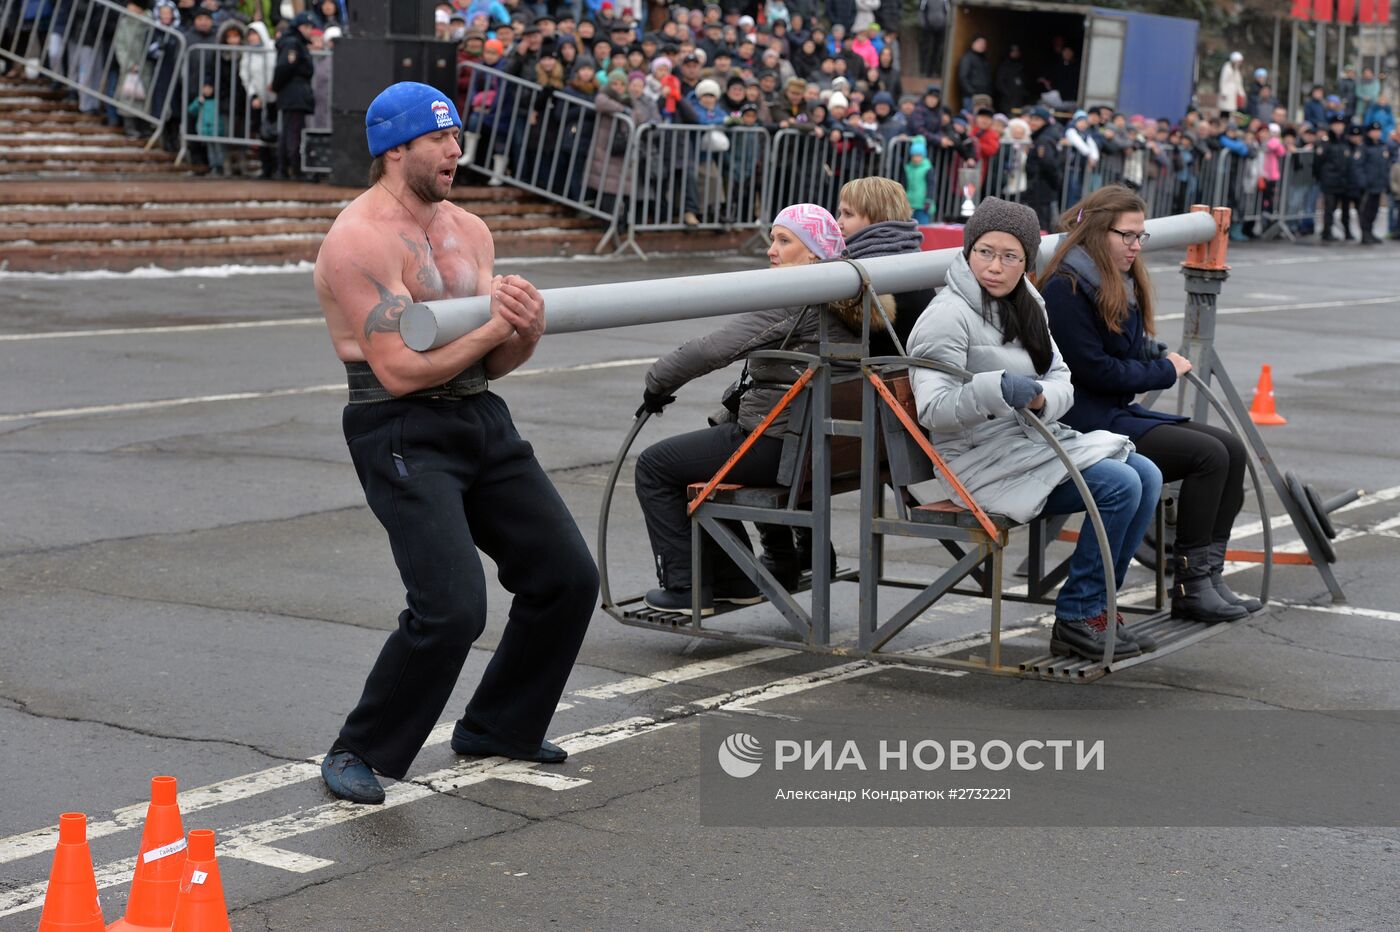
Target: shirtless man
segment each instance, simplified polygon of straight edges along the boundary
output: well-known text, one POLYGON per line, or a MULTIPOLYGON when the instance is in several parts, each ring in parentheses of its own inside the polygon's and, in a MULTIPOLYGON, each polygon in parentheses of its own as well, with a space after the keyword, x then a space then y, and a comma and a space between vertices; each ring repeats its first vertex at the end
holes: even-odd
POLYGON ((555 763, 566 753, 543 738, 586 632, 598 591, 597 569, 567 508, 513 425, 506 403, 486 387, 529 358, 545 328, 543 300, 532 284, 517 276, 493 276, 493 238, 481 219, 446 201, 457 165, 461 122, 451 98, 426 85, 403 82, 384 90, 369 107, 366 132, 372 157, 370 187, 340 214, 319 251, 314 279, 336 354, 346 365, 351 397, 343 415, 344 434, 369 505, 385 528, 406 590, 406 605, 367 679, 362 695, 322 764, 323 778, 334 795, 359 803, 381 803, 385 794, 374 772, 401 780, 443 711, 470 647, 486 626, 485 581, 478 548, 497 564, 500 583, 515 596, 501 640, 450 741, 454 752, 555 763), (491 320, 449 344, 421 353, 408 349, 399 333, 399 317, 410 303, 434 299, 491 294, 491 320))

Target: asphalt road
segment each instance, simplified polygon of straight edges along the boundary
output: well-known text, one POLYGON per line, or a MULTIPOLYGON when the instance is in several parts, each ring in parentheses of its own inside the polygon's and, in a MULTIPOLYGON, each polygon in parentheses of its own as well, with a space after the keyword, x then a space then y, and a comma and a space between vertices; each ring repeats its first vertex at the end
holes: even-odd
MULTIPOLYGON (((1400 706, 1400 544, 1392 521, 1400 511, 1400 284, 1397 246, 1332 248, 1278 244, 1234 249, 1218 340, 1243 392, 1269 362, 1286 425, 1266 433, 1274 458, 1328 495, 1356 486, 1374 494, 1334 518, 1345 532, 1336 571, 1350 598, 1346 612, 1332 608, 1313 569, 1278 568, 1269 611, 1195 647, 1084 686, 947 674, 778 650, 762 651, 624 627, 598 611, 550 734, 568 737, 573 756, 555 769, 456 759, 440 730, 382 810, 333 803, 316 771, 403 599, 384 535, 364 505, 340 432, 342 373, 319 322, 308 273, 265 273, 226 278, 0 278, 0 767, 0 930, 35 928, 58 813, 83 810, 97 829, 92 845, 108 922, 121 915, 151 775, 178 776, 186 828, 215 828, 234 928, 255 930, 588 928, 1395 929, 1399 828, 1250 827, 774 828, 701 824, 713 720, 817 720, 832 709, 916 713, 943 722, 970 708, 1115 710, 1394 709, 1400 706)), ((694 322, 552 338, 499 390, 592 543, 603 482, 636 406, 647 361, 712 324, 694 322)), ((546 287, 746 268, 754 260, 715 259, 501 264, 546 287)), ((608 560, 615 593, 652 585, 649 553, 630 486, 620 490, 608 560)), ((921 621, 915 639, 933 645, 984 627, 984 603, 954 598, 921 621)), ((697 426, 733 374, 716 374, 691 387, 643 439, 697 426)), ((1154 255, 1163 338, 1176 342, 1183 301, 1174 255, 1154 255)), ((491 622, 443 717, 458 716, 499 635, 507 597, 493 589, 491 622)), ((841 562, 854 558, 853 502, 837 502, 841 562)), ((917 574, 939 561, 930 548, 902 547, 892 560, 917 574)), ((760 608, 746 614, 749 631, 782 633, 776 614, 760 608)), ((838 618, 854 612, 854 586, 839 587, 838 618)), ((1231 576, 1239 590, 1258 590, 1257 568, 1231 576)), ((1181 794, 1210 794, 1206 782, 1179 787, 1181 794)))

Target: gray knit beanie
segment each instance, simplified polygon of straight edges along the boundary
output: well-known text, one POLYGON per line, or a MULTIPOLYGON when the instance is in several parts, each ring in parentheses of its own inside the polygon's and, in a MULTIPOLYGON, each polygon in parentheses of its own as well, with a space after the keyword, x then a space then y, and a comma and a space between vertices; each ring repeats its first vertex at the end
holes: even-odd
POLYGON ((1005 232, 1015 237, 1022 245, 1027 258, 1026 269, 1027 274, 1035 272, 1041 239, 1040 225, 1035 211, 1028 206, 994 197, 985 197, 964 226, 964 255, 968 257, 976 241, 988 232, 1005 232))

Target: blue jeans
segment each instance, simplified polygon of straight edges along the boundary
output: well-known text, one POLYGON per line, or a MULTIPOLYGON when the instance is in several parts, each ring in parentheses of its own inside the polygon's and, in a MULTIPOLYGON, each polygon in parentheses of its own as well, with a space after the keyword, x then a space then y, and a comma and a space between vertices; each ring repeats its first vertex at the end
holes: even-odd
MULTIPOLYGON (((1083 477, 1098 508, 1110 547, 1117 588, 1122 586, 1131 560, 1152 518, 1161 493, 1162 478, 1157 466, 1145 457, 1133 452, 1124 463, 1108 458, 1082 470, 1083 477)), ((1069 565, 1067 577, 1056 600, 1056 617, 1065 620, 1080 620, 1101 614, 1107 609, 1102 559, 1092 524, 1086 521, 1069 565)), ((1069 514, 1087 510, 1072 479, 1067 478, 1052 491, 1043 510, 1047 514, 1069 514)))

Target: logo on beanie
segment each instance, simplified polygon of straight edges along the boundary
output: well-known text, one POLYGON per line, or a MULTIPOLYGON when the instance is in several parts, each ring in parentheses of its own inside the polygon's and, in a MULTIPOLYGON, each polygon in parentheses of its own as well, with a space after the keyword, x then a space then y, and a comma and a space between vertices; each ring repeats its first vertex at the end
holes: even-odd
POLYGON ((431 109, 433 113, 436 123, 438 129, 450 128, 455 126, 450 110, 449 105, 444 100, 434 100, 431 105, 431 109))

